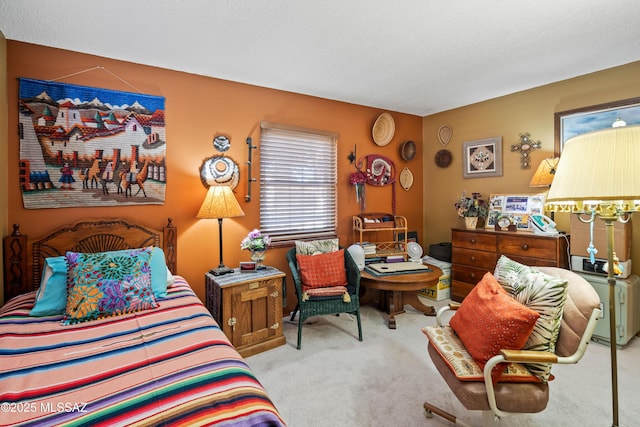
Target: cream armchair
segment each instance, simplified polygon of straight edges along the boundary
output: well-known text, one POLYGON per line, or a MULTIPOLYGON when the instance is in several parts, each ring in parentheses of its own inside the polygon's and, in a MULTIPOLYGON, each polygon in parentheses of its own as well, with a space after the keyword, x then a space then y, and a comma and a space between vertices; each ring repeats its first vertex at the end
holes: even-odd
MULTIPOLYGON (((497 364, 507 362, 530 363, 575 364, 581 359, 585 352, 597 321, 601 314, 599 297, 590 284, 584 279, 571 271, 552 267, 535 267, 542 272, 568 280, 567 298, 563 311, 563 315, 555 353, 539 351, 511 350, 503 350, 488 361, 484 369, 484 381, 460 381, 455 375, 440 354, 430 341, 428 348, 429 355, 440 374, 461 403, 466 409, 483 411, 483 426, 495 426, 499 418, 521 413, 536 413, 545 410, 549 397, 549 383, 525 382, 527 383, 499 382, 494 386, 491 375, 492 370, 497 364)), ((457 417, 425 401, 424 406, 427 417, 436 414, 458 425, 468 425, 457 417)), ((448 317, 445 312, 458 309, 459 304, 451 304, 451 307, 443 307, 437 314, 438 327, 443 327, 448 317)))

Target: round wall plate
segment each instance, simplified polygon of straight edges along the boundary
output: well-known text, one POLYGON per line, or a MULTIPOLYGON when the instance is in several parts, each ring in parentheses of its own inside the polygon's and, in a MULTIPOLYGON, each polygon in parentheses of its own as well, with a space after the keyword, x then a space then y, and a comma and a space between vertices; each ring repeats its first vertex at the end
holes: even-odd
POLYGON ((416 145, 414 141, 410 140, 408 140, 403 143, 400 150, 401 156, 405 161, 409 161, 413 159, 415 157, 416 151, 416 145))
POLYGON ((228 150, 230 147, 230 141, 226 136, 222 135, 218 135, 213 139, 213 144, 214 148, 220 152, 224 152, 228 150))
POLYGON ((384 146, 388 144, 394 136, 395 130, 395 123, 391 114, 385 112, 380 115, 376 120, 373 126, 372 131, 372 136, 375 143, 379 146, 384 146))
POLYGON ((444 168, 448 167, 451 163, 452 159, 452 155, 450 151, 446 149, 442 149, 437 152, 435 156, 435 162, 438 167, 444 168))
POLYGON ((239 179, 239 168, 237 163, 229 157, 223 156, 214 156, 204 160, 200 168, 200 177, 205 188, 215 185, 228 185, 233 189, 238 185, 239 179))

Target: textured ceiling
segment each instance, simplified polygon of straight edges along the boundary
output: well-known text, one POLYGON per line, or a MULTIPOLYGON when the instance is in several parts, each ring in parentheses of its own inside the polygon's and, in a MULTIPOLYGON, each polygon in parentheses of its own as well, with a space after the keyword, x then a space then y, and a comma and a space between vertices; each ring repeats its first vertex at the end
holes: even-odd
POLYGON ((0 31, 9 39, 92 54, 116 59, 373 107, 381 109, 423 116, 592 72, 640 60, 640 0, 548 0, 526 1, 502 0, 245 0, 110 0, 106 2, 89 0, 0 0, 0 31))

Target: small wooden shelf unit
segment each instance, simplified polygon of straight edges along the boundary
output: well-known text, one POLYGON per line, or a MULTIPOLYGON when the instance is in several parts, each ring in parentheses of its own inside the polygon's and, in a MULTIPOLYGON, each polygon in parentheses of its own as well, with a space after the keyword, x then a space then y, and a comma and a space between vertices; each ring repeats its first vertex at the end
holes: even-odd
POLYGON ((360 216, 353 216, 353 242, 357 244, 370 243, 375 245, 375 253, 368 253, 365 249, 365 258, 371 258, 401 255, 406 259, 407 255, 407 219, 403 216, 394 216, 394 222, 389 225, 386 223, 374 224, 376 223, 365 223, 360 216), (367 240, 367 233, 370 235, 373 240, 367 240), (382 240, 377 240, 382 236, 382 240))

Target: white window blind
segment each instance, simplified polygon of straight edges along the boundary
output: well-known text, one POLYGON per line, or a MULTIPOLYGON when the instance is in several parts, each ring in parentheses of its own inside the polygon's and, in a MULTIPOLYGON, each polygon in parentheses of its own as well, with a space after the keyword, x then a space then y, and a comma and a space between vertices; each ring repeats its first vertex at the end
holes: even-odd
POLYGON ((264 122, 261 125, 260 150, 260 229, 271 236, 272 244, 276 244, 296 240, 335 237, 337 224, 337 134, 296 128, 264 122))

